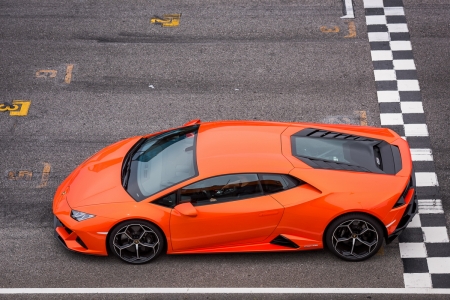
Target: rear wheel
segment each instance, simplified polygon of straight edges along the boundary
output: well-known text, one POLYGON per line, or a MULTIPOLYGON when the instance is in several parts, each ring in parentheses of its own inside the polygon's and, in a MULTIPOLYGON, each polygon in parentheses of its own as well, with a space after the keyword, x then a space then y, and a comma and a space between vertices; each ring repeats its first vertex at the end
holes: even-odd
POLYGON ((122 260, 128 263, 136 264, 140 264, 148 262, 156 258, 162 251, 164 247, 164 237, 160 230, 154 225, 145 221, 138 220, 134 221, 128 221, 120 224, 113 229, 109 238, 109 244, 110 248, 115 255, 122 260))
POLYGON ((356 213, 352 213, 338 218, 331 223, 326 232, 325 240, 328 248, 334 254, 340 258, 349 261, 362 261, 367 259, 374 255, 379 250, 383 243, 384 232, 378 221, 373 217, 367 215, 356 213))

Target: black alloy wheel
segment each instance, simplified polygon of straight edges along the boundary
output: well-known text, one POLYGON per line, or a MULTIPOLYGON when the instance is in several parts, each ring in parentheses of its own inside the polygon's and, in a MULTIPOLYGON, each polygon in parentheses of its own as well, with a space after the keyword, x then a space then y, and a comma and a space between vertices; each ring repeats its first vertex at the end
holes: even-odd
POLYGON ((116 256, 127 263, 136 264, 141 264, 146 263, 156 258, 163 251, 165 241, 162 233, 159 228, 149 222, 139 220, 134 221, 127 221, 120 224, 115 227, 110 234, 109 239, 109 247, 116 256))
POLYGON ((362 261, 367 259, 376 254, 383 244, 384 236, 384 232, 379 222, 373 217, 364 214, 356 213, 352 213, 337 218, 331 223, 326 232, 325 239, 326 244, 329 250, 338 257, 344 260, 351 261, 362 261))

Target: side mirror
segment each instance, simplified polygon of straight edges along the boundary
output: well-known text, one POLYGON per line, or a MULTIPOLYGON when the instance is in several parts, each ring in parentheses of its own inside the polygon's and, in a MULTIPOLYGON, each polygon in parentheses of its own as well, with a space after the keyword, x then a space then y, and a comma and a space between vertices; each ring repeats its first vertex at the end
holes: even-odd
POLYGON ((176 206, 175 207, 174 209, 178 211, 180 214, 191 217, 195 217, 197 216, 197 212, 193 205, 189 202, 185 203, 183 203, 176 206))

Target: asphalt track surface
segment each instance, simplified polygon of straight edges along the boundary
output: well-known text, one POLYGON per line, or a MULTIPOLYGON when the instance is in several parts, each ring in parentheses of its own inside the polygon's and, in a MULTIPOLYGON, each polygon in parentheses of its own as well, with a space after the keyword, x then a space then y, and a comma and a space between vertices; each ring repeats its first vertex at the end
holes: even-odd
MULTIPOLYGON (((380 126, 379 113, 362 1, 355 1, 356 38, 348 38, 348 23, 342 19, 341 1, 105 1, 0 1, 0 103, 29 99, 31 103, 27 117, 14 117, 5 112, 0 113, 1 174, 0 185, 0 254, 1 260, 0 287, 311 287, 404 288, 402 263, 397 242, 384 247, 384 251, 365 262, 350 263, 339 260, 326 251, 314 251, 295 253, 233 254, 163 256, 151 263, 141 266, 126 265, 113 257, 86 256, 66 251, 53 237, 51 202, 57 186, 79 163, 108 144, 127 137, 179 126, 192 119, 200 118, 204 121, 231 119, 358 123, 361 110, 366 113, 368 125, 380 126), (165 28, 149 23, 151 16, 182 12, 179 28, 165 28), (36 77, 39 70, 56 70, 56 77, 36 77), (67 65, 73 65, 70 83, 66 82, 67 65), (322 25, 329 29, 338 26, 340 32, 322 32, 322 25), (52 167, 47 181, 44 173, 45 163, 52 167), (19 171, 32 172, 31 179, 26 174, 19 179, 19 171)), ((450 211, 450 161, 448 137, 450 114, 449 94, 450 62, 450 6, 447 1, 405 1, 405 8, 441 192, 449 229, 450 211)), ((208 295, 212 299, 228 296, 208 295)))

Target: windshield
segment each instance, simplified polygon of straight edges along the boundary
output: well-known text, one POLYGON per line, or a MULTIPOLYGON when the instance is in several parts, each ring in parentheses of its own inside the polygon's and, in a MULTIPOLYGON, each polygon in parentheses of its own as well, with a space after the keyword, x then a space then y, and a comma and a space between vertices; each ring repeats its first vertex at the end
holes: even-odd
POLYGON ((146 198, 176 184, 198 175, 195 155, 196 141, 199 124, 193 126, 185 127, 166 132, 156 136, 140 141, 140 145, 135 149, 130 150, 124 160, 124 168, 129 168, 125 174, 129 176, 128 180, 124 180, 124 186, 129 194, 137 201, 141 201, 146 198))

